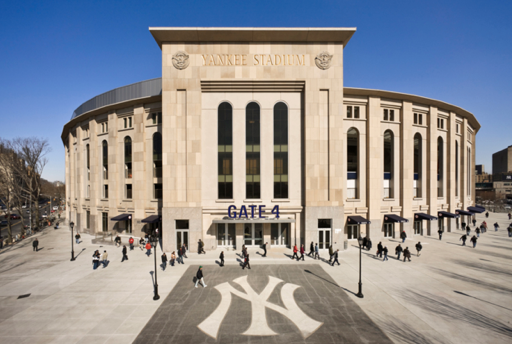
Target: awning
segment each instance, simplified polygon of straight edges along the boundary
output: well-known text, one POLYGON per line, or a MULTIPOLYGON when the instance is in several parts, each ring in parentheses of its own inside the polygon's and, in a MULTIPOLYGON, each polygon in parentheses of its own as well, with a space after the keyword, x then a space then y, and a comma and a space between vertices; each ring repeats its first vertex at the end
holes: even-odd
POLYGON ((130 214, 123 214, 116 216, 112 218, 111 217, 111 221, 121 221, 128 220, 132 218, 132 215, 130 214))
POLYGON ((143 223, 156 223, 161 221, 161 216, 159 215, 152 215, 147 217, 140 221, 143 223))
POLYGON ((363 217, 361 216, 348 216, 347 221, 350 224, 371 224, 371 222, 363 217))
POLYGON ((460 216, 460 215, 447 212, 443 211, 439 211, 438 214, 439 217, 457 218, 461 217, 460 216))
POLYGON ((469 216, 473 216, 475 214, 473 213, 468 211, 462 210, 456 210, 456 214, 469 216))
POLYGON ((399 223, 408 222, 408 220, 397 215, 392 214, 388 214, 384 216, 384 222, 394 222, 399 223))
POLYGON ((485 208, 475 207, 468 207, 467 210, 473 213, 483 213, 485 210, 485 208))
POLYGON ((215 219, 211 222, 214 223, 249 223, 247 224, 254 223, 295 223, 295 219, 285 218, 252 218, 248 219, 242 218, 233 218, 225 217, 222 219, 215 219))
POLYGON ((434 220, 438 220, 438 218, 434 216, 428 215, 430 214, 420 213, 415 213, 414 217, 416 221, 417 220, 426 220, 430 221, 434 220))

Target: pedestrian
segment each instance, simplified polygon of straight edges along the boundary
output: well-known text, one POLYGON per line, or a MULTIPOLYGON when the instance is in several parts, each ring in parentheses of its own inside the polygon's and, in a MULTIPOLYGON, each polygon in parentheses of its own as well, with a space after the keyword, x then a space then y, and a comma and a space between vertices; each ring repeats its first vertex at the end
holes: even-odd
POLYGON ((511 223, 507 229, 508 233, 509 238, 510 237, 512 237, 512 225, 511 223))
POLYGON ((245 259, 248 253, 247 254, 247 249, 245 245, 243 245, 242 249, 242 253, 243 259, 245 259))
POLYGON ((148 257, 151 255, 151 249, 152 247, 150 243, 148 241, 145 247, 147 251, 146 253, 148 257))
POLYGON ((498 223, 496 222, 494 225, 495 231, 498 231, 499 227, 498 223))
POLYGON ((480 228, 477 227, 475 231, 477 236, 478 237, 479 237, 481 230, 480 232, 480 228))
POLYGON ((139 241, 139 246, 142 252, 144 250, 145 242, 144 238, 142 236, 139 241))
POLYGON ((387 246, 384 246, 383 251, 384 256, 383 261, 384 261, 388 260, 387 253, 388 255, 388 251, 387 246))
POLYGON ((487 228, 487 224, 486 221, 483 221, 483 223, 485 230, 484 232, 486 232, 488 227, 487 228))
POLYGON ((248 267, 248 269, 251 269, 249 261, 249 254, 246 254, 244 263, 242 267, 242 269, 245 269, 245 267, 248 267))
POLYGON ((367 245, 368 241, 368 239, 366 235, 363 239, 362 244, 362 246, 364 249, 367 245))
POLYGON ((400 260, 400 256, 403 250, 403 249, 400 244, 400 242, 397 247, 395 249, 395 253, 397 256, 397 260, 400 260))
POLYGON ((93 255, 93 270, 96 270, 98 268, 99 262, 99 252, 97 251, 95 251, 93 255))
POLYGON ((316 243, 314 248, 315 254, 314 259, 320 259, 318 245, 318 243, 316 243))
POLYGON ((485 227, 483 225, 483 224, 479 227, 476 228, 480 230, 480 233, 485 233, 485 227))
POLYGON ((199 238, 198 249, 198 254, 204 253, 205 254, 207 253, 204 250, 204 242, 200 239, 199 238))
POLYGON ((466 235, 470 235, 470 231, 471 231, 469 226, 467 226, 466 229, 466 235))
POLYGON ((104 269, 108 264, 108 254, 106 250, 104 250, 104 251, 101 258, 102 258, 102 262, 104 269))
POLYGON ((340 264, 338 260, 338 256, 339 250, 338 248, 335 252, 334 250, 333 256, 333 260, 332 265, 333 267, 336 262, 339 266, 340 264))
POLYGON ((196 274, 196 280, 195 287, 196 289, 198 284, 200 281, 204 288, 207 287, 207 286, 204 281, 203 271, 202 270, 202 266, 200 266, 196 274))
POLYGON ((489 212, 485 212, 487 213, 485 215, 487 219, 489 216, 489 212))
POLYGON ((134 241, 133 237, 130 237, 129 240, 130 250, 133 250, 134 248, 134 241))
POLYGON ((0 249, 4 248, 3 247, 3 238, 0 234, 0 249))
POLYGON ((372 247, 372 242, 370 238, 368 238, 367 246, 367 250, 370 251, 372 247))
POLYGON ((298 262, 299 259, 298 254, 297 255, 298 249, 296 243, 293 248, 293 255, 291 259, 294 260, 292 259, 296 258, 298 262))
POLYGON ((188 258, 186 254, 187 250, 187 247, 184 243, 182 246, 182 257, 189 259, 188 258))
POLYGON ((38 246, 39 242, 37 238, 36 237, 32 243, 33 247, 33 251, 37 251, 36 252, 38 251, 38 246))
POLYGON ((407 258, 409 262, 411 261, 410 257, 411 257, 410 251, 409 250, 407 246, 404 251, 404 259, 403 261, 405 262, 407 258))
POLYGON ((76 245, 77 244, 81 243, 80 242, 80 237, 81 237, 79 233, 78 232, 75 236, 76 245))
POLYGON ((314 247, 313 240, 310 245, 310 253, 309 251, 308 256, 314 256, 314 247))
POLYGON ((475 248, 477 243, 477 238, 478 237, 474 236, 469 240, 473 243, 473 248, 475 248))
POLYGON ((174 266, 176 258, 176 255, 174 250, 171 254, 171 257, 170 262, 171 266, 174 266))
POLYGON ((407 237, 407 236, 405 232, 406 231, 402 231, 400 235, 401 239, 402 239, 402 243, 404 243, 407 237))
POLYGON ((508 216, 509 220, 511 220, 512 219, 512 215, 509 211, 508 216))
POLYGON ((299 260, 302 259, 300 260, 304 261, 304 255, 305 251, 304 244, 301 244, 301 246, 300 250, 301 256, 299 260))
POLYGON ((459 241, 462 240, 462 246, 465 246, 466 238, 467 240, 467 235, 463 235, 459 240, 459 241))
POLYGON ((125 245, 123 245, 122 254, 123 254, 122 261, 122 262, 126 260, 128 260, 127 251, 127 249, 125 245))
POLYGON ((473 226, 476 226, 476 218, 473 218, 472 220, 473 226))
POLYGON ((381 242, 380 241, 377 247, 377 250, 376 257, 378 257, 382 258, 382 253, 383 247, 381 242))
POLYGON ((440 229, 438 230, 439 240, 442 240, 442 237, 443 231, 444 230, 440 229))
POLYGON ((462 222, 461 225, 462 230, 464 230, 466 227, 466 223, 464 222, 462 222))
POLYGON ((121 244, 121 239, 119 235, 117 235, 115 239, 116 246, 119 247, 121 244))
POLYGON ((333 258, 333 253, 334 255, 332 244, 329 247, 329 257, 330 255, 329 263, 331 263, 333 258))
POLYGON ((420 254, 421 250, 422 250, 422 246, 420 242, 419 242, 415 245, 417 251, 417 255, 419 258, 420 254))
POLYGON ((178 258, 177 262, 179 263, 184 264, 183 257, 183 247, 180 247, 178 250, 178 258))
POLYGON ((268 242, 264 243, 266 244, 263 244, 264 255, 263 253, 262 257, 266 257, 267 253, 267 247, 266 249, 268 242))
POLYGON ((162 263, 162 268, 164 272, 167 264, 167 257, 165 252, 164 251, 161 257, 162 263))
POLYGON ((220 266, 223 267, 224 265, 224 253, 222 250, 219 257, 220 261, 220 266))

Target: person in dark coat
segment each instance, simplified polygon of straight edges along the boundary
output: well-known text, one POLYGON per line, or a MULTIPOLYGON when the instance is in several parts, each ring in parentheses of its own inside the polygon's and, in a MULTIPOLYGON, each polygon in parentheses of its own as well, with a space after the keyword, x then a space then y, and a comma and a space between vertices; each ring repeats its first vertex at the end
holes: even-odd
POLYGON ((474 236, 469 240, 473 243, 473 248, 475 248, 477 243, 477 238, 478 237, 474 236))
POLYGON ((164 252, 161 257, 162 263, 162 268, 164 272, 167 264, 167 257, 165 253, 166 252, 164 252))
POLYGON ((382 253, 383 247, 381 242, 380 241, 377 247, 377 252, 376 256, 382 258, 382 253))
POLYGON ((473 218, 472 222, 475 227, 476 225, 476 220, 477 219, 473 218))
POLYGON ((127 251, 127 249, 125 245, 123 245, 122 254, 123 254, 122 261, 123 262, 124 260, 128 260, 127 251))
POLYGON ((471 230, 469 226, 467 226, 466 229, 466 235, 470 235, 470 232, 471 230))
POLYGON ((410 257, 411 257, 410 251, 409 250, 407 246, 404 251, 404 259, 403 261, 405 262, 407 258, 409 262, 411 261, 410 257))
POLYGON ((244 263, 242 267, 242 269, 245 269, 245 267, 248 267, 248 269, 251 269, 249 261, 249 254, 246 254, 244 263))
POLYGON ((397 260, 400 260, 400 256, 403 251, 403 249, 399 243, 398 245, 395 249, 395 253, 397 256, 397 260))
MULTIPOLYGON (((186 254, 187 250, 187 247, 184 243, 182 246, 182 258, 188 258, 186 254)), ((182 262, 183 264, 183 259, 182 262)))
POLYGON ((438 231, 439 236, 439 240, 443 239, 442 238, 443 231, 444 230, 440 229, 438 231))
POLYGON ((204 250, 204 242, 200 239, 199 238, 198 249, 198 254, 204 253, 205 254, 207 253, 204 250))
POLYGON ((223 267, 224 265, 224 254, 223 250, 220 254, 219 258, 220 260, 220 266, 223 267))
POLYGON ((459 241, 462 240, 462 246, 465 246, 466 238, 467 240, 467 235, 463 235, 459 240, 459 241))
POLYGON ((38 245, 39 243, 37 238, 36 237, 32 243, 33 247, 33 251, 36 251, 37 253, 38 249, 38 245))
POLYGON ((202 266, 200 266, 196 274, 196 280, 195 287, 196 289, 198 284, 200 281, 204 288, 207 287, 207 286, 204 281, 203 271, 202 270, 202 266))
POLYGON ((308 256, 314 256, 315 251, 314 249, 314 245, 313 240, 310 245, 310 253, 309 251, 308 256))
POLYGON ((339 250, 338 248, 335 252, 334 250, 333 256, 333 260, 332 265, 333 267, 336 262, 339 266, 340 264, 338 260, 338 256, 339 250))
POLYGON ((76 244, 79 244, 80 242, 80 237, 81 237, 79 233, 78 232, 75 236, 76 244))
POLYGON ((121 244, 121 239, 119 235, 117 237, 116 235, 115 241, 117 247, 118 245, 118 248, 121 244))
POLYGON ((370 238, 368 238, 367 245, 367 250, 370 251, 372 247, 372 242, 370 238))
POLYGON ((329 263, 331 263, 333 258, 334 253, 332 245, 330 245, 329 248, 329 257, 330 255, 329 263))
POLYGON ((422 246, 420 242, 419 242, 415 245, 417 251, 417 255, 419 258, 420 254, 421 250, 422 250, 422 246))
POLYGON ((499 227, 499 223, 498 225, 497 221, 494 225, 495 231, 498 231, 499 227))
POLYGON ((388 251, 387 246, 384 246, 383 251, 382 251, 384 255, 383 261, 384 261, 388 260, 387 253, 388 255, 388 251))
POLYGON ((305 251, 304 244, 302 244, 300 250, 301 256, 299 260, 305 261, 304 260, 304 255, 305 251))
POLYGON ((266 244, 263 244, 264 255, 263 253, 262 257, 266 257, 267 253, 267 247, 266 249, 268 242, 264 243, 266 244))
POLYGON ((178 250, 178 257, 177 262, 179 263, 184 264, 183 257, 183 247, 180 247, 178 250))
POLYGON ((487 213, 485 215, 487 219, 489 216, 489 212, 485 212, 487 213))
POLYGON ((402 243, 404 243, 407 237, 407 236, 405 232, 406 231, 402 231, 400 235, 401 239, 402 239, 402 243))
POLYGON ((481 230, 480 232, 480 228, 477 227, 475 231, 475 232, 477 236, 478 237, 479 237, 481 230))
POLYGON ((366 236, 363 238, 362 245, 363 248, 367 247, 368 239, 366 236))

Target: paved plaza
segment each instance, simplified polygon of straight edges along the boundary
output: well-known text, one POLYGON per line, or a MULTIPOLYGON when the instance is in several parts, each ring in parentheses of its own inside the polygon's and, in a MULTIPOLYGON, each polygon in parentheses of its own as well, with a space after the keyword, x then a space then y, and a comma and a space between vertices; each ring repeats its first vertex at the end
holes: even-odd
MULTIPOLYGON (((506 227, 510 222, 505 214, 490 214, 488 232, 481 235, 476 248, 461 246, 460 238, 462 231, 444 234, 442 242, 435 237, 414 236, 403 243, 413 251, 412 262, 397 261, 393 255, 398 239, 382 240, 390 251, 390 260, 385 262, 374 257, 375 249, 370 252, 363 251, 363 299, 356 298, 359 269, 359 252, 356 242, 349 242, 349 249, 340 255, 341 266, 332 267, 325 262, 306 257, 306 262, 291 261, 288 250, 270 250, 267 258, 260 257, 259 250, 251 250, 251 271, 239 268, 239 252, 226 251, 226 266, 222 268, 216 263, 219 252, 189 253, 185 264, 158 270, 159 300, 153 301, 154 256, 148 257, 138 248, 128 253, 129 260, 121 263, 121 249, 114 246, 91 244, 92 236, 82 235, 84 242, 75 246, 76 261, 70 262, 71 235, 67 227, 38 234, 40 250, 33 252, 31 238, 0 251, 0 343, 9 343, 272 343, 277 342, 328 343, 509 343, 512 339, 512 268, 512 238, 507 238, 506 227), (110 262, 106 268, 92 269, 91 256, 95 249, 108 250, 110 262), (194 277, 199 265, 203 265, 207 287, 194 288, 194 277), (423 245, 422 255, 418 258, 413 247, 419 240, 423 245), (495 233, 492 224, 498 220, 501 229, 495 233)), ((477 215, 478 224, 485 216, 477 215)), ((156 262, 160 264, 160 249, 156 262)))

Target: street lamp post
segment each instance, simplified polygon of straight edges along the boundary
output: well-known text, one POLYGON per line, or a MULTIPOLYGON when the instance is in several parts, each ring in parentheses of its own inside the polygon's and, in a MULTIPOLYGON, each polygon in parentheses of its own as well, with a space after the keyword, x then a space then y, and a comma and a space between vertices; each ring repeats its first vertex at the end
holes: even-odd
POLYGON ((362 257, 361 253, 363 241, 363 237, 359 236, 358 241, 360 251, 359 268, 359 277, 358 292, 356 295, 357 297, 362 298, 365 296, 362 293, 362 282, 361 277, 362 271, 361 266, 362 268, 361 261, 361 257, 362 257))
POLYGON ((75 260, 74 253, 74 249, 73 234, 74 222, 70 222, 70 225, 69 223, 71 230, 71 242, 72 246, 71 257, 71 261, 74 261, 75 260))
POLYGON ((154 257, 154 267, 155 276, 154 291, 154 295, 153 300, 157 301, 160 297, 158 294, 157 272, 156 257, 156 250, 158 243, 158 236, 154 231, 150 237, 150 239, 151 243, 154 249, 153 251, 154 257))

